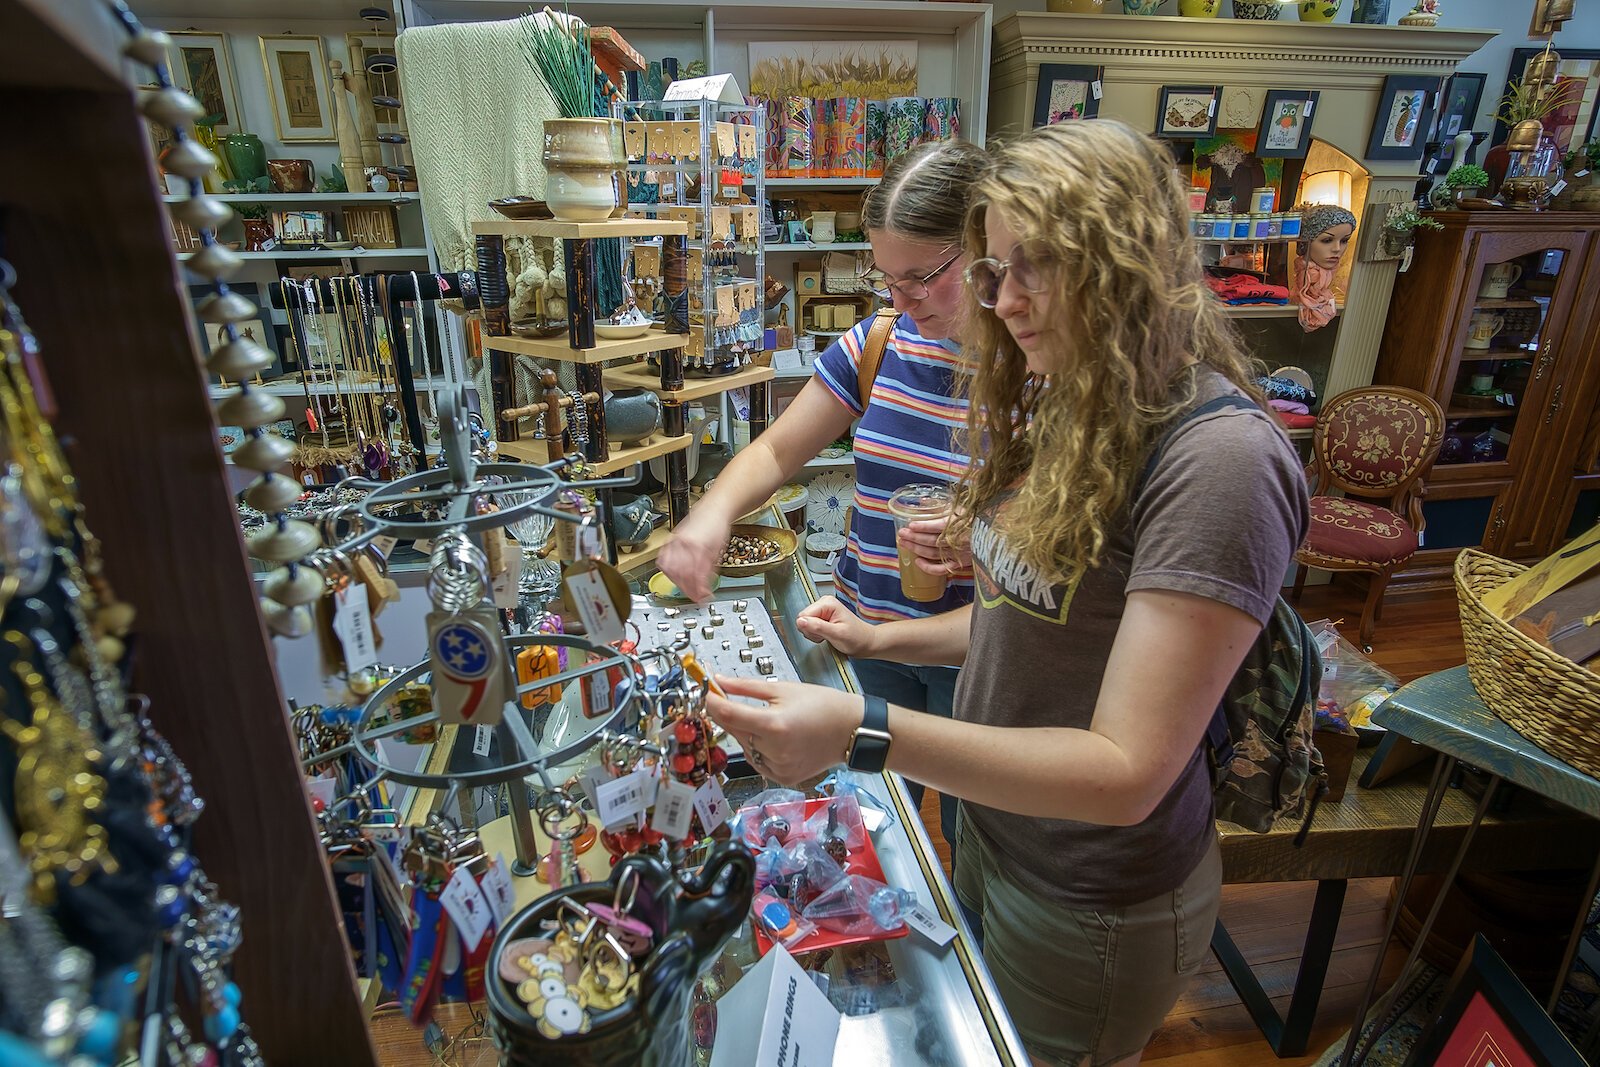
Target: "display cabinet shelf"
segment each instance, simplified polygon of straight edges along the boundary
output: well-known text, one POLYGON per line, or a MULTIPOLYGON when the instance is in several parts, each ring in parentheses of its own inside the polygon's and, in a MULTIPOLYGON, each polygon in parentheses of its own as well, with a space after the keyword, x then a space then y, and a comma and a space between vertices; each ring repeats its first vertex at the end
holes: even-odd
POLYGON ((1481 298, 1474 301, 1474 307, 1478 309, 1539 309, 1543 306, 1539 301, 1527 298, 1501 298, 1495 299, 1481 298))
POLYGON ((552 219, 502 220, 481 221, 471 224, 474 236, 511 236, 552 238, 565 240, 688 235, 688 223, 669 219, 616 218, 591 222, 569 222, 552 219))
POLYGON ((754 365, 731 374, 718 377, 686 379, 683 389, 669 390, 661 388, 659 371, 644 362, 627 367, 608 369, 605 373, 608 387, 644 388, 662 397, 685 401, 700 399, 733 389, 770 381, 776 376, 772 367, 754 365))
MULTIPOLYGON (((633 464, 656 458, 685 449, 692 442, 692 435, 664 436, 658 432, 640 444, 612 449, 607 459, 589 464, 594 475, 600 477, 622 470, 633 464)), ((499 454, 519 461, 541 464, 547 462, 545 444, 542 440, 501 441, 498 446, 499 454)))
MULTIPOLYGON (((260 261, 296 259, 315 260, 338 260, 348 258, 426 258, 429 254, 427 248, 415 247, 360 249, 325 249, 293 250, 279 249, 263 252, 239 252, 235 253, 242 261, 260 261)), ((187 262, 195 253, 188 252, 177 255, 180 262, 187 262)))
POLYGON ((1529 359, 1535 358, 1537 353, 1529 350, 1520 348, 1508 349, 1481 349, 1463 348, 1459 358, 1459 362, 1476 362, 1502 360, 1529 359))
POLYGON ((573 349, 565 336, 543 339, 533 339, 510 336, 492 336, 483 338, 484 347, 490 350, 545 359, 589 365, 660 351, 682 349, 688 342, 688 334, 671 334, 652 329, 646 336, 632 339, 601 341, 591 348, 573 349))
POLYGON ((799 243, 788 242, 766 245, 768 252, 802 252, 859 251, 871 250, 872 245, 868 242, 838 242, 821 244, 811 243, 799 243))
POLYGON ((1502 405, 1491 407, 1454 407, 1446 410, 1446 419, 1452 421, 1457 420, 1480 419, 1510 420, 1516 418, 1521 409, 1502 405))
POLYGON ((625 570, 652 564, 670 539, 672 530, 664 525, 652 531, 643 545, 631 550, 625 548, 619 549, 618 566, 625 570))
MULTIPOLYGON (((370 192, 362 193, 316 192, 312 193, 277 193, 209 194, 209 198, 223 203, 234 204, 258 203, 265 204, 387 204, 395 206, 402 206, 419 201, 416 193, 370 192)), ((181 203, 189 198, 185 195, 166 194, 162 198, 165 203, 181 203)))

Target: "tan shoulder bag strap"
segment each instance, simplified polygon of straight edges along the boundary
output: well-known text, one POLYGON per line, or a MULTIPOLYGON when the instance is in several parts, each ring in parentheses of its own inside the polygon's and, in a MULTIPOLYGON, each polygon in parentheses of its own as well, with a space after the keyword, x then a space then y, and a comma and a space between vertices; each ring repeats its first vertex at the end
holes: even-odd
POLYGON ((870 400, 871 391, 881 365, 890 338, 899 313, 891 307, 877 311, 865 339, 858 367, 858 396, 864 410, 870 400))

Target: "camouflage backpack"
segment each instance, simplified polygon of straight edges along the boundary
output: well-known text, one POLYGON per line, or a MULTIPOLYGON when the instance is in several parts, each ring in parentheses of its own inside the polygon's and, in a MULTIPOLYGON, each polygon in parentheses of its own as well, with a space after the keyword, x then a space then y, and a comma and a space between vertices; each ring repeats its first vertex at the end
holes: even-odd
MULTIPOLYGON (((1264 834, 1281 816, 1306 814, 1296 844, 1303 840, 1327 783, 1321 757, 1311 740, 1322 669, 1314 637, 1296 611, 1279 596, 1269 619, 1225 690, 1206 737, 1213 770, 1215 816, 1264 834)), ((1256 409, 1256 404, 1242 396, 1226 395, 1202 404, 1185 414, 1163 433, 1146 464, 1140 486, 1153 474, 1172 436, 1189 421, 1216 411, 1256 409)))

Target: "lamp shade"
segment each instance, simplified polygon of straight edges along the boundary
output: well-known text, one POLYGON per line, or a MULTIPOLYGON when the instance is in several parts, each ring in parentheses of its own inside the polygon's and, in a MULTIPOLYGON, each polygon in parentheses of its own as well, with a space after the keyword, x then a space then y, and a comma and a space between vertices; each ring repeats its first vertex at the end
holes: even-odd
POLYGON ((1336 169, 1311 173, 1303 178, 1297 200, 1302 203, 1323 204, 1336 204, 1348 210, 1351 206, 1352 196, 1352 176, 1347 172, 1336 169))

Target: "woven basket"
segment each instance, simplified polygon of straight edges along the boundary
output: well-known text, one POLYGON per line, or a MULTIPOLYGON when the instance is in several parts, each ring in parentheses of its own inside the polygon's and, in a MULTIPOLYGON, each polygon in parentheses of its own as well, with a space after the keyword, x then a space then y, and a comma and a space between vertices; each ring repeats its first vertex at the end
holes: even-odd
POLYGON ((1508 725, 1552 755, 1589 774, 1600 777, 1600 676, 1544 647, 1486 609, 1480 598, 1527 568, 1469 548, 1458 555, 1454 573, 1469 676, 1483 702, 1508 725))

